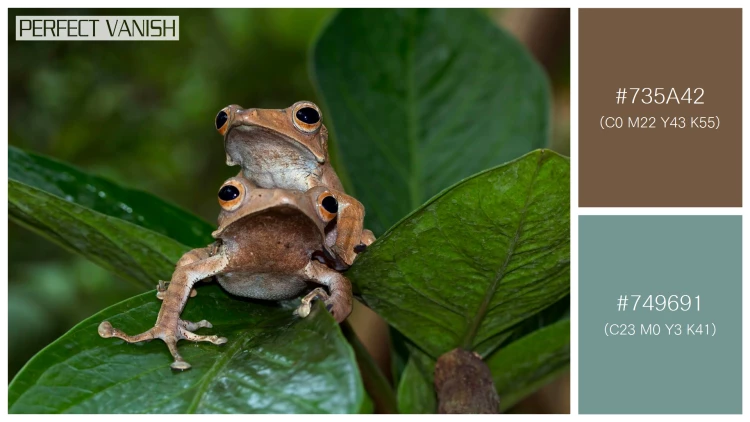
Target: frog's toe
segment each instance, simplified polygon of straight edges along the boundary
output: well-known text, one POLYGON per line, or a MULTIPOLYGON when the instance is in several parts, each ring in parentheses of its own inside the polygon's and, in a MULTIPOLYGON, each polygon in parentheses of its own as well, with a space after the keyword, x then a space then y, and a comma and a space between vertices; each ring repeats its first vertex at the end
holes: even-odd
POLYGON ((98 332, 101 337, 105 338, 109 338, 113 337, 114 329, 114 328, 109 321, 102 321, 98 327, 98 332))
POLYGON ((182 327, 189 331, 193 331, 198 329, 201 328, 212 328, 213 326, 210 322, 206 320, 202 320, 198 322, 197 323, 185 320, 181 320, 180 323, 182 327))
POLYGON ((207 336, 205 335, 198 335, 186 330, 182 330, 180 334, 182 338, 189 341, 198 342, 209 342, 218 345, 224 344, 228 341, 227 338, 214 335, 207 336))
POLYGON ((311 307, 310 303, 302 303, 296 310, 295 308, 294 314, 302 318, 303 318, 307 317, 310 313, 311 309, 311 307))
POLYGON ((329 300, 329 296, 327 292, 322 288, 318 287, 313 290, 309 293, 303 298, 302 298, 300 306, 296 309, 294 313, 299 316, 303 318, 307 317, 311 311, 311 305, 313 301, 317 299, 322 300, 327 302, 329 300))
POLYGON ((135 343, 154 339, 155 337, 154 329, 149 330, 140 334, 134 336, 130 336, 117 328, 113 327, 111 323, 107 321, 103 321, 98 328, 99 335, 104 338, 111 338, 113 337, 118 338, 130 343, 135 343))
POLYGON ((170 366, 173 370, 183 371, 187 370, 191 368, 191 365, 187 362, 183 360, 179 360, 172 363, 170 366))
POLYGON ((352 310, 351 302, 345 300, 339 296, 331 296, 329 300, 326 301, 326 309, 331 313, 338 323, 342 322, 348 317, 352 310))

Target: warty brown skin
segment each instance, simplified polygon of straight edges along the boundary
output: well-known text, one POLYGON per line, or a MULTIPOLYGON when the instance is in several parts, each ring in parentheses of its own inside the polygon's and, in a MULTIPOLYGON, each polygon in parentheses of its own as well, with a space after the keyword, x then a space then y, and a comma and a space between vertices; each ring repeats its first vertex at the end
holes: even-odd
POLYGON ((227 164, 242 166, 241 174, 257 186, 263 188, 277 188, 304 191, 321 186, 327 188, 337 200, 340 208, 335 224, 329 228, 326 243, 332 253, 328 264, 339 270, 345 270, 352 264, 359 252, 376 240, 371 231, 363 228, 365 212, 363 204, 346 194, 338 177, 330 163, 328 152, 328 131, 321 121, 322 116, 318 107, 311 102, 301 101, 285 109, 244 109, 236 105, 227 106, 219 113, 226 113, 226 119, 217 120, 217 129, 224 138, 227 164), (301 121, 296 113, 303 108, 313 108, 318 114, 318 121, 310 124, 301 121))
POLYGON ((256 188, 241 175, 228 180, 222 187, 232 186, 240 193, 235 199, 219 201, 222 206, 218 229, 212 234, 218 241, 210 246, 189 251, 179 260, 168 287, 157 294, 163 301, 154 328, 131 337, 104 320, 99 327, 99 334, 105 338, 116 337, 132 343, 158 338, 165 342, 174 358, 172 369, 183 370, 191 368, 177 352, 176 344, 179 340, 206 341, 219 345, 227 341, 225 337, 198 335, 192 332, 200 327, 212 328, 211 324, 204 320, 196 323, 179 319, 196 282, 214 277, 230 293, 245 297, 270 300, 290 299, 298 296, 308 288, 308 282, 328 287, 328 292, 318 287, 305 296, 295 313, 303 318, 309 315, 313 299, 322 299, 339 323, 348 316, 352 308, 352 291, 350 281, 341 274, 318 261, 317 256, 325 251, 325 227, 336 217, 337 211, 323 201, 332 194, 325 187, 315 187, 305 192, 290 190, 256 188))

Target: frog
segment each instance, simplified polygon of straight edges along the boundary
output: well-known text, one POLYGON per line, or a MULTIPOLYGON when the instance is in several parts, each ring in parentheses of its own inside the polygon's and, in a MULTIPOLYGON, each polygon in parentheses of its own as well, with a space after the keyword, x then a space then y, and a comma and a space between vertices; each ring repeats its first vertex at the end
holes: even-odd
POLYGON ((339 203, 339 212, 335 222, 327 230, 326 243, 332 254, 325 257, 328 265, 342 272, 350 267, 359 253, 363 252, 376 239, 371 230, 364 229, 365 210, 363 204, 346 193, 340 180, 331 163, 328 151, 328 130, 322 122, 322 112, 317 105, 309 101, 298 101, 288 108, 278 109, 243 108, 237 105, 230 105, 218 112, 215 121, 216 130, 223 136, 227 166, 241 166, 240 173, 260 188, 278 188, 303 191, 320 186, 327 188, 339 203))
POLYGON ((131 344, 158 338, 165 342, 173 358, 172 369, 182 371, 192 366, 182 358, 177 349, 177 341, 208 342, 218 345, 226 343, 228 338, 212 335, 200 335, 193 332, 201 328, 212 328, 212 324, 205 320, 194 322, 181 319, 181 314, 198 281, 216 281, 230 294, 248 298, 279 301, 298 297, 313 287, 303 298, 293 313, 302 318, 309 316, 314 300, 322 300, 339 324, 351 313, 353 300, 351 282, 342 274, 315 258, 327 249, 325 227, 338 216, 340 205, 330 190, 322 185, 303 191, 275 188, 258 188, 249 180, 239 175, 224 182, 218 192, 218 199, 221 209, 218 219, 218 228, 211 234, 216 241, 206 247, 190 250, 180 258, 161 298, 162 304, 154 327, 140 334, 131 336, 116 328, 108 321, 103 321, 98 328, 99 336, 106 338, 119 338, 131 344))

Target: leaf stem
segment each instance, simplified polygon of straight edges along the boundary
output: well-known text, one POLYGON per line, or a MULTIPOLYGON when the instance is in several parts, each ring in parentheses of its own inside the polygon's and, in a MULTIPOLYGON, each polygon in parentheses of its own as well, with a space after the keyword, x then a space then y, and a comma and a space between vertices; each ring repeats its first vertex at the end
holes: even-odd
POLYGON ((393 388, 388 380, 382 372, 373 358, 359 339, 348 321, 344 321, 341 325, 341 329, 345 337, 351 345, 354 351, 358 365, 362 374, 364 386, 366 390, 375 404, 375 408, 378 413, 393 414, 398 413, 397 403, 395 393, 393 388))

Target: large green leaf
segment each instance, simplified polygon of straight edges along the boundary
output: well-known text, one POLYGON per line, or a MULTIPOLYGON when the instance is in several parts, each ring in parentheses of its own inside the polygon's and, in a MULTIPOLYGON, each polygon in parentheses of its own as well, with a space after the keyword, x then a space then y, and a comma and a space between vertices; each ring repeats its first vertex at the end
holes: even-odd
POLYGON ((409 358, 404 370, 398 386, 397 392, 398 408, 400 413, 409 414, 425 414, 436 413, 437 407, 437 400, 434 385, 434 373, 435 361, 427 355, 416 348, 412 348, 409 358))
POLYGON ((537 330, 499 350, 487 359, 487 364, 491 371, 496 388, 500 397, 501 410, 506 410, 523 398, 549 382, 569 368, 570 354, 570 319, 564 319, 555 323, 537 330))
POLYGON ((479 11, 455 9, 392 10, 388 9, 367 10, 345 9, 336 15, 322 33, 314 47, 311 70, 330 117, 325 118, 338 146, 337 156, 351 173, 345 179, 353 181, 352 192, 368 209, 366 225, 379 234, 439 191, 465 177, 547 145, 550 102, 548 82, 541 68, 515 39, 497 27, 479 11))
MULTIPOLYGON (((505 411, 536 390, 554 379, 569 368, 570 320, 564 319, 535 331, 499 350, 486 360, 499 395, 501 411, 505 411)), ((407 365, 398 389, 399 411, 403 413, 435 413, 437 408, 433 382, 433 373, 436 362, 420 351, 415 350, 407 365)))
POLYGON ((352 350, 342 335, 334 319, 319 305, 309 317, 301 319, 292 315, 292 308, 230 297, 216 285, 199 287, 197 296, 189 300, 183 315, 185 319, 197 321, 206 318, 214 324, 213 328, 200 330, 226 336, 229 342, 221 346, 205 343, 179 342, 180 354, 194 366, 186 372, 172 372, 169 366, 172 360, 164 343, 158 340, 136 345, 127 344, 120 340, 100 338, 96 329, 102 320, 110 320, 114 326, 134 334, 152 327, 161 303, 151 291, 109 308, 84 321, 38 354, 23 368, 9 386, 9 413, 157 413, 354 413, 366 408, 365 396, 352 350))
POLYGON ((10 180, 35 188, 74 204, 84 207, 105 215, 123 220, 166 236, 190 247, 202 247, 212 241, 211 233, 215 227, 194 215, 174 205, 143 191, 124 188, 103 178, 88 174, 67 164, 9 146, 8 151, 9 164, 8 175, 10 180))
MULTIPOLYGON (((503 339, 500 349, 486 359, 494 380, 496 388, 501 398, 501 411, 507 410, 536 389, 557 376, 569 366, 569 297, 565 297, 541 312, 518 324, 498 337, 503 339)), ((434 389, 434 371, 436 360, 412 346, 409 360, 398 387, 398 400, 399 410, 403 413, 434 413, 438 410, 434 389)))
POLYGON ((204 246, 211 242, 211 226, 198 218, 153 196, 139 191, 129 190, 56 161, 9 147, 9 215, 12 220, 44 236, 70 250, 81 254, 108 269, 150 288, 160 279, 169 279, 178 258, 192 246, 204 246))
POLYGON ((569 160, 548 150, 538 150, 514 161, 469 178, 443 192, 397 224, 360 255, 348 274, 366 303, 433 359, 456 347, 479 351, 485 357, 507 338, 506 333, 516 325, 565 297, 569 292, 569 160))

